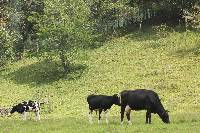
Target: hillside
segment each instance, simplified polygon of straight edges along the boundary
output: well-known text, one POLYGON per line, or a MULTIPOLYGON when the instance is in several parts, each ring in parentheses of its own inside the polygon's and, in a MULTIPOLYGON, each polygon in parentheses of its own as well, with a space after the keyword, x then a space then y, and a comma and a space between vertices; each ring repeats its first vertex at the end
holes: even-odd
MULTIPOLYGON (((90 131, 87 121, 87 106, 86 99, 87 95, 92 93, 97 94, 107 94, 111 95, 125 89, 145 88, 154 90, 158 93, 165 108, 169 110, 175 124, 181 123, 183 127, 189 123, 184 123, 188 118, 190 122, 194 122, 194 132, 199 130, 195 130, 197 123, 200 123, 199 119, 200 103, 200 78, 199 74, 200 68, 200 37, 199 33, 189 31, 185 32, 160 32, 153 31, 149 32, 139 32, 112 39, 104 43, 101 47, 94 49, 90 49, 78 50, 78 53, 73 53, 70 59, 72 63, 70 73, 66 75, 63 75, 57 61, 49 62, 42 59, 30 58, 24 59, 18 62, 8 65, 5 69, 0 71, 0 106, 8 107, 23 100, 31 99, 35 99, 43 101, 48 101, 48 103, 42 107, 42 117, 43 121, 41 127, 38 125, 38 131, 45 132, 45 130, 40 130, 42 126, 48 125, 47 130, 51 128, 49 120, 55 120, 57 124, 59 118, 62 125, 59 125, 61 129, 65 124, 70 125, 67 119, 73 119, 72 124, 76 123, 77 119, 85 119, 78 125, 82 128, 88 128, 84 132, 90 131), (189 114, 188 117, 184 114, 189 114), (87 125, 86 127, 82 125, 87 125)), ((21 121, 17 113, 15 116, 8 118, 0 118, 0 125, 5 126, 7 122, 9 123, 3 132, 11 131, 14 124, 12 121, 21 121)), ((115 121, 116 125, 119 125, 119 107, 113 107, 111 111, 111 121, 115 121), (116 119, 112 120, 114 116, 116 119)), ((133 118, 134 123, 144 123, 145 113, 139 112, 133 114, 136 119, 133 118)), ((116 131, 113 124, 109 129, 104 125, 105 130, 98 127, 99 132, 119 132, 120 126, 116 131)), ((143 125, 139 125, 139 127, 135 127, 134 131, 147 131, 148 128, 141 129, 143 125)), ((154 123, 162 123, 156 115, 153 118, 154 123)), ((175 132, 179 125, 172 125, 169 129, 175 132)), ((151 131, 155 131, 161 125, 151 127, 151 131)), ((190 131, 190 127, 185 127, 187 130, 182 131, 190 131)), ((33 120, 25 126, 30 126, 33 120)), ((56 131, 54 125, 52 131, 56 131)), ((76 132, 73 128, 70 132, 76 132)), ((160 128, 168 128, 165 126, 160 128)), ((65 131, 60 129, 60 132, 65 131)))

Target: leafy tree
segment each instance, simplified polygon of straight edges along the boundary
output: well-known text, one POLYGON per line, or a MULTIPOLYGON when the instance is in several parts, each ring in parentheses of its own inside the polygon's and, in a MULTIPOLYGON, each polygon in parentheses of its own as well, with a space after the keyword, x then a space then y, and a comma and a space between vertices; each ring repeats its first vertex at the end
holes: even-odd
POLYGON ((75 1, 67 0, 47 0, 43 2, 45 3, 44 15, 40 15, 37 13, 34 14, 33 17, 29 17, 29 20, 37 22, 37 26, 34 28, 38 29, 38 38, 40 38, 36 44, 35 42, 35 48, 37 52, 37 54, 46 55, 51 57, 54 56, 59 56, 60 59, 65 72, 69 72, 68 68, 69 62, 65 54, 67 52, 73 48, 83 47, 85 43, 90 43, 92 38, 91 29, 91 25, 88 20, 89 16, 89 11, 88 7, 83 0, 73 0, 75 1))
POLYGON ((127 20, 136 16, 138 11, 138 7, 136 4, 130 5, 128 0, 91 0, 90 3, 91 17, 95 22, 97 29, 102 32, 107 32, 111 33, 115 32, 115 29, 123 27, 127 25, 127 20))
POLYGON ((15 57, 16 59, 20 59, 23 57, 23 53, 25 53, 26 45, 27 47, 28 39, 31 37, 29 36, 34 34, 33 24, 34 26, 34 24, 29 21, 28 22, 28 17, 32 15, 31 12, 38 12, 38 13, 42 12, 42 8, 38 9, 38 7, 42 7, 38 5, 38 1, 42 2, 42 0, 8 0, 10 1, 4 0, 3 5, 2 3, 3 9, 2 7, 3 11, 3 19, 6 19, 6 26, 8 30, 12 30, 10 31, 17 33, 15 34, 19 34, 20 38, 17 39, 14 44, 13 49, 15 53, 15 57))
POLYGON ((18 34, 15 33, 10 31, 7 29, 3 27, 1 27, 0 30, 0 67, 2 67, 11 60, 15 59, 14 58, 13 46, 17 38, 19 38, 18 34))
POLYGON ((200 3, 196 3, 190 10, 184 10, 184 12, 183 16, 185 19, 186 23, 186 27, 190 26, 191 27, 199 29, 200 27, 200 3))
POLYGON ((190 10, 198 0, 188 0, 190 1, 182 0, 89 0, 91 4, 90 5, 92 13, 92 18, 96 20, 96 27, 99 27, 100 30, 104 30, 103 32, 107 30, 111 30, 115 28, 124 27, 128 26, 129 29, 130 27, 131 26, 138 25, 138 23, 143 24, 149 25, 156 24, 168 23, 171 25, 176 25, 180 23, 178 22, 184 22, 183 15, 183 10, 190 10))

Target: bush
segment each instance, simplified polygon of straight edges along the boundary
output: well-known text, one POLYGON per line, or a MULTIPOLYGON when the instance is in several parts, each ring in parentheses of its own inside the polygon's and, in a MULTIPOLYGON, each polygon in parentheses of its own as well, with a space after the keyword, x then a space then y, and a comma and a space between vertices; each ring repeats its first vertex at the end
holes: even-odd
POLYGON ((18 34, 15 33, 8 30, 8 29, 1 27, 0 30, 0 67, 2 67, 8 62, 14 58, 13 50, 13 46, 16 40, 17 37, 18 39, 18 34))
POLYGON ((186 11, 185 9, 184 13, 184 17, 186 21, 187 26, 189 26, 193 28, 199 29, 200 27, 200 5, 197 5, 196 3, 196 5, 192 7, 191 11, 186 11))

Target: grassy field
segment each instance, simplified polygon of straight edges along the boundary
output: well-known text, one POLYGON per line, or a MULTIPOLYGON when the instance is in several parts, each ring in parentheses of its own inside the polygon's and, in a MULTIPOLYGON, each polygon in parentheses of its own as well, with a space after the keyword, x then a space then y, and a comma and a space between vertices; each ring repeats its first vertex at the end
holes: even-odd
POLYGON ((111 122, 107 125, 104 119, 98 126, 97 121, 92 125, 89 124, 86 118, 82 117, 77 118, 69 117, 60 118, 44 119, 40 120, 42 121, 37 122, 32 119, 31 119, 27 121, 23 121, 20 119, 14 119, 16 120, 11 119, 1 120, 0 123, 1 133, 26 133, 31 132, 44 133, 48 132, 49 133, 84 133, 126 133, 141 132, 139 133, 146 132, 153 132, 164 133, 162 132, 171 133, 197 133, 199 132, 200 116, 196 114, 184 113, 186 114, 172 114, 171 117, 172 119, 171 124, 163 124, 155 115, 153 118, 153 124, 145 124, 144 121, 145 116, 140 111, 140 115, 139 113, 133 113, 134 116, 132 125, 128 125, 127 121, 122 125, 120 125, 119 118, 120 117, 110 117, 111 122))
POLYGON ((43 119, 39 122, 35 122, 33 114, 30 114, 29 120, 25 122, 21 120, 19 114, 16 114, 11 117, 0 118, 0 132, 6 133, 37 132, 61 132, 70 133, 75 132, 98 133, 106 132, 110 133, 127 132, 160 132, 193 133, 200 131, 200 78, 199 74, 200 70, 200 34, 197 32, 186 31, 188 32, 162 31, 157 30, 146 32, 138 32, 126 35, 122 37, 114 38, 104 43, 101 47, 94 49, 84 49, 71 53, 70 59, 72 63, 68 74, 63 75, 61 68, 57 60, 49 61, 42 59, 30 58, 24 59, 18 62, 9 65, 4 69, 0 70, 0 107, 8 107, 23 100, 34 99, 49 102, 42 107, 41 117, 43 119), (153 115, 152 125, 148 125, 144 124, 145 118, 145 112, 132 112, 133 125, 130 126, 125 123, 122 127, 120 124, 119 107, 113 106, 110 120, 112 124, 106 125, 104 120, 100 126, 96 123, 92 126, 88 123, 87 114, 88 110, 86 100, 87 95, 92 93, 97 94, 107 94, 111 95, 125 89, 135 89, 138 88, 150 88, 158 93, 165 108, 170 110, 170 114, 171 124, 167 125, 162 123, 157 115, 153 115))

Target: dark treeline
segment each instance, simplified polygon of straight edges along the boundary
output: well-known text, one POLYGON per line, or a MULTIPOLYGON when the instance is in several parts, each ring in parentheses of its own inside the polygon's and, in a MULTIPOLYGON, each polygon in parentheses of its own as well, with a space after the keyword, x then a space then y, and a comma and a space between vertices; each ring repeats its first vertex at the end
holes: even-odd
POLYGON ((65 72, 67 72, 69 63, 66 54, 70 50, 84 47, 87 45, 91 45, 96 42, 100 38, 109 34, 120 32, 119 28, 124 30, 122 31, 132 31, 151 26, 165 24, 172 27, 179 26, 186 28, 190 26, 193 27, 198 28, 200 20, 200 9, 198 0, 76 0, 72 1, 68 0, 12 0, 1 0, 0 3, 1 8, 0 21, 1 28, 0 31, 0 67, 3 67, 7 62, 19 60, 26 56, 43 56, 47 57, 58 56, 65 72))

